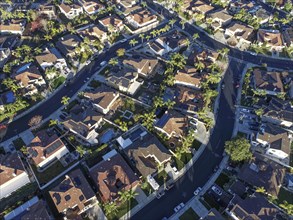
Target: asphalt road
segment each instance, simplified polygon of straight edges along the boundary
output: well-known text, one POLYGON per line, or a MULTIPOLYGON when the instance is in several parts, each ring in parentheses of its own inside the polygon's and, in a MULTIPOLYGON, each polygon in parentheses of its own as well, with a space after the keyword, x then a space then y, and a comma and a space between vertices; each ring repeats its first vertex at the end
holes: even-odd
POLYGON ((158 220, 164 217, 169 217, 174 213, 173 209, 182 202, 186 203, 187 201, 191 199, 196 188, 205 184, 213 173, 214 169, 222 160, 225 141, 230 139, 232 135, 234 124, 234 120, 235 104, 237 95, 237 91, 234 87, 233 83, 233 78, 236 79, 242 72, 245 66, 246 65, 235 60, 232 60, 225 74, 224 80, 225 86, 220 95, 219 111, 214 130, 212 134, 209 142, 206 148, 202 154, 194 164, 187 172, 187 173, 178 180, 170 191, 166 191, 166 194, 160 199, 155 199, 130 219, 137 220, 158 220))

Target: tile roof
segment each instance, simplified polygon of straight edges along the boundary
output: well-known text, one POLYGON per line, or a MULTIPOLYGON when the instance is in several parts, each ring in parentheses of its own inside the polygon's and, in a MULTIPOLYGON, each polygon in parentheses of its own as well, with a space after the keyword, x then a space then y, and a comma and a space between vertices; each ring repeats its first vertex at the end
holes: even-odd
POLYGON ((78 207, 80 211, 86 206, 86 202, 90 199, 94 197, 95 195, 93 191, 82 172, 79 168, 67 174, 57 186, 49 190, 49 194, 55 205, 59 213, 63 212, 64 210, 72 208, 76 206, 78 207))
POLYGON ((185 66, 184 69, 178 70, 175 75, 175 80, 178 82, 190 84, 192 84, 196 87, 200 88, 201 84, 201 82, 203 79, 204 78, 202 74, 197 72, 197 70, 195 67, 189 66, 185 66))
POLYGON ((264 108, 264 116, 274 118, 279 120, 283 120, 293 122, 293 108, 289 102, 288 101, 284 101, 276 98, 272 98, 272 99, 269 104, 269 105, 264 108))
POLYGON ((122 190, 130 190, 139 183, 138 177, 136 177, 131 169, 120 154, 116 154, 109 159, 101 162, 90 169, 90 173, 92 178, 97 185, 101 195, 102 195, 103 201, 112 201, 118 197, 118 192, 122 190))
POLYGON ((196 2, 192 3, 190 7, 192 10, 193 11, 202 12, 200 13, 206 14, 206 13, 211 11, 215 8, 214 7, 202 1, 198 0, 199 1, 194 1, 196 2))
POLYGON ((281 33, 280 32, 275 30, 271 30, 259 29, 258 32, 258 41, 262 43, 267 43, 267 45, 272 46, 283 46, 283 42, 281 33))
POLYGON ((211 17, 213 19, 219 19, 225 21, 232 19, 233 16, 230 15, 227 10, 221 9, 223 10, 214 11, 209 13, 209 17, 211 17))
POLYGON ((22 72, 13 74, 13 78, 14 77, 16 81, 21 82, 21 84, 25 87, 27 87, 30 83, 31 80, 36 80, 41 79, 43 78, 41 74, 38 69, 34 66, 30 66, 30 67, 26 69, 22 72))
POLYGON ((109 16, 103 19, 99 20, 103 25, 107 27, 111 25, 114 27, 118 27, 123 25, 123 21, 121 19, 114 15, 115 16, 109 16))
POLYGON ((39 65, 40 65, 45 62, 52 63, 58 62, 57 61, 58 59, 62 59, 63 58, 59 52, 54 48, 48 48, 50 49, 45 49, 42 53, 36 56, 35 58, 39 65))
POLYGON ((32 206, 28 207, 30 208, 26 210, 24 214, 21 214, 20 220, 33 220, 31 219, 38 220, 51 220, 52 218, 53 217, 49 215, 46 205, 47 206, 45 201, 43 200, 39 200, 37 203, 32 206))
POLYGON ((58 6, 61 8, 63 8, 61 9, 67 13, 71 11, 73 9, 80 9, 82 6, 79 5, 74 3, 70 4, 71 5, 62 3, 58 6))
POLYGON ((244 24, 237 22, 233 22, 225 28, 227 29, 225 30, 231 30, 229 31, 234 32, 234 36, 237 37, 241 37, 243 39, 248 40, 252 34, 254 29, 244 24))
POLYGON ((254 69, 253 73, 253 77, 255 84, 256 88, 259 89, 270 91, 279 92, 284 92, 283 84, 281 78, 281 73, 279 72, 269 72, 265 70, 258 69, 254 69))
POLYGON ((157 19, 157 16, 150 11, 146 9, 144 9, 140 11, 137 11, 129 15, 133 20, 140 24, 143 24, 153 20, 157 19))
POLYGON ((18 155, 16 151, 15 153, 5 155, 1 154, 0 155, 0 186, 16 177, 17 176, 25 172, 25 170, 21 160, 18 155))
POLYGON ((176 98, 174 100, 176 103, 174 107, 175 108, 177 108, 181 110, 190 111, 196 111, 200 110, 203 106, 203 103, 202 92, 197 90, 191 89, 187 87, 181 86, 176 86, 175 91, 174 97, 176 98))
POLYGON ((77 35, 69 34, 68 35, 61 37, 56 44, 56 46, 65 56, 69 55, 76 52, 75 51, 75 50, 79 45, 82 41, 81 40, 77 35))

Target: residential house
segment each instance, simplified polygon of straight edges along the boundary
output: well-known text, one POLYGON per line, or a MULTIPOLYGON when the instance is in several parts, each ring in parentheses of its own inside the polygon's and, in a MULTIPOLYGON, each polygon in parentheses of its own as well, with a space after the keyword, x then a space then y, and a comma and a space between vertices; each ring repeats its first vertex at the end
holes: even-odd
POLYGON ((129 158, 130 162, 135 166, 142 175, 144 177, 152 176, 157 172, 158 166, 161 166, 171 160, 171 155, 169 151, 164 147, 156 137, 151 134, 142 126, 139 124, 133 127, 121 136, 116 139, 118 143, 120 148, 124 151, 129 158))
POLYGON ((243 1, 236 1, 230 2, 229 6, 229 10, 232 14, 236 14, 237 13, 242 9, 243 9, 249 13, 256 13, 254 12, 260 8, 254 4, 256 3, 254 3, 250 1, 245 1, 241 0, 243 1))
POLYGON ((149 78, 153 77, 156 72, 156 68, 157 68, 159 62, 158 61, 156 58, 145 56, 141 54, 134 54, 131 56, 127 56, 127 57, 123 59, 123 65, 132 69, 138 73, 140 77, 149 78))
POLYGON ((60 53, 56 48, 45 48, 45 50, 40 54, 36 56, 35 57, 35 58, 37 62, 44 71, 49 67, 54 67, 61 70, 67 67, 66 61, 65 60, 60 53))
POLYGON ((89 208, 93 206, 97 201, 95 194, 92 189, 85 177, 80 169, 76 169, 65 175, 62 180, 58 185, 51 189, 48 192, 55 206, 59 213, 67 214, 68 213, 75 213, 79 215, 89 208))
POLYGON ((100 112, 104 114, 107 114, 111 109, 119 97, 119 92, 118 92, 115 90, 106 86, 103 86, 99 87, 93 91, 89 92, 85 92, 84 95, 85 98, 89 99, 95 109, 100 112))
MULTIPOLYGON (((136 13, 134 12, 143 10, 143 8, 139 5, 135 4, 135 5, 130 6, 130 3, 129 6, 131 7, 125 7, 121 4, 119 3, 117 6, 117 8, 119 11, 120 12, 125 16, 127 16, 131 13, 136 13)), ((125 2, 124 0, 123 2, 125 2)))
POLYGON ((230 38, 226 41, 230 42, 230 45, 236 46, 237 45, 241 46, 243 44, 250 45, 252 41, 253 31, 254 29, 244 24, 237 22, 232 22, 225 30, 225 37, 230 38))
POLYGON ((42 87, 46 87, 46 83, 43 77, 39 71, 36 66, 30 65, 32 66, 29 66, 21 72, 16 73, 12 75, 18 85, 22 90, 22 92, 23 96, 28 97, 40 92, 40 90, 42 87))
POLYGON ((131 190, 135 188, 139 183, 138 177, 137 177, 129 166, 120 154, 115 151, 117 150, 113 150, 107 154, 103 156, 103 161, 97 164, 90 169, 90 174, 96 185, 102 198, 103 202, 110 202, 116 200, 119 196, 118 192, 123 191, 131 190))
POLYGON ((277 196, 279 192, 281 186, 285 175, 286 168, 271 160, 257 153, 254 153, 254 157, 249 163, 245 163, 241 168, 238 174, 238 178, 243 181, 255 187, 263 187, 267 193, 273 196, 277 196))
POLYGON ((78 105, 76 105, 70 110, 70 114, 69 119, 66 119, 63 123, 63 129, 71 132, 76 135, 77 140, 87 145, 94 145, 98 144, 98 139, 97 141, 98 134, 95 130, 100 127, 103 120, 103 116, 99 113, 95 111, 91 108, 86 108, 82 106, 78 105))
POLYGON ((221 28, 229 24, 231 21, 233 17, 225 9, 221 9, 221 10, 214 11, 209 13, 208 14, 207 16, 212 19, 212 27, 216 30, 221 28))
POLYGON ((276 216, 276 215, 281 212, 262 195, 258 193, 255 193, 255 194, 251 196, 244 199, 243 199, 238 196, 236 196, 232 199, 230 207, 226 210, 227 214, 234 220, 245 219, 264 220, 262 219, 269 220, 274 220, 276 216))
POLYGON ((15 35, 8 35, 4 36, 0 36, 0 68, 2 68, 6 63, 10 57, 11 55, 11 51, 15 45, 18 39, 19 38, 15 35))
POLYGON ((269 72, 265 70, 256 68, 256 69, 253 70, 252 78, 252 82, 255 90, 264 91, 269 95, 277 95, 284 92, 284 89, 281 77, 281 72, 275 72, 277 71, 271 72, 269 72))
POLYGON ((188 127, 188 118, 184 115, 174 110, 167 110, 164 115, 156 121, 155 125, 155 129, 164 134, 169 138, 174 137, 179 138, 183 136, 186 134, 186 130, 188 127))
POLYGON ((17 152, 15 152, 11 154, 5 154, 7 155, 0 154, 0 171, 1 169, 0 176, 0 199, 1 199, 8 196, 13 192, 17 190, 27 184, 31 182, 30 181, 29 177, 21 160, 17 152))
POLYGON ((52 164, 61 158, 65 155, 69 153, 68 149, 67 148, 59 137, 54 133, 50 134, 46 130, 42 130, 37 133, 35 137, 28 146, 27 145, 29 157, 33 164, 37 167, 39 171, 43 171, 47 168, 52 164))
POLYGON ((215 9, 214 8, 212 5, 208 4, 203 1, 199 0, 198 0, 194 2, 190 5, 188 12, 189 12, 189 14, 193 15, 194 13, 199 14, 205 15, 215 9))
POLYGON ((56 18, 56 10, 54 5, 41 5, 38 11, 39 16, 40 15, 44 15, 46 16, 51 20, 56 18))
POLYGON ((125 67, 115 67, 111 68, 110 73, 106 79, 106 83, 110 86, 117 89, 122 92, 124 92, 128 94, 133 95, 137 92, 141 85, 142 85, 143 81, 139 82, 138 80, 137 82, 138 77, 138 73, 129 68, 125 67))
POLYGON ((258 21, 260 24, 264 24, 268 22, 272 17, 270 13, 264 9, 261 8, 259 9, 255 12, 254 17, 256 17, 258 21))
POLYGON ((8 22, 4 22, 0 24, 0 33, 8 33, 22 35, 23 31, 24 33, 26 23, 25 19, 14 19, 8 22))
POLYGON ((248 189, 248 188, 242 181, 238 180, 235 181, 237 182, 235 182, 230 186, 228 190, 231 194, 241 196, 239 197, 244 197, 248 189))
POLYGON ((76 48, 79 47, 79 46, 82 41, 77 35, 69 34, 67 35, 62 37, 57 41, 56 46, 59 51, 66 57, 68 57, 72 59, 76 56, 76 48))
POLYGON ((209 50, 205 50, 201 48, 194 48, 194 49, 190 54, 188 57, 187 62, 188 65, 192 66, 196 63, 200 62, 204 63, 205 66, 208 66, 212 63, 216 62, 219 56, 219 53, 215 51, 209 50))
POLYGON ((201 87, 201 83, 204 77, 204 75, 203 74, 198 72, 196 68, 191 66, 185 66, 184 69, 178 70, 177 71, 175 75, 175 84, 185 86, 196 89, 200 89, 201 87))
POLYGON ((83 12, 83 7, 79 5, 74 3, 70 4, 66 4, 62 3, 59 5, 58 6, 62 14, 64 14, 68 19, 72 19, 82 14, 83 12))
POLYGON ((102 42, 106 42, 107 40, 107 32, 102 29, 97 25, 92 25, 94 26, 88 26, 85 28, 79 29, 78 32, 82 38, 86 38, 85 37, 89 38, 89 40, 94 41, 98 39, 102 42))
POLYGON ((102 24, 104 28, 105 28, 109 31, 111 32, 113 31, 117 31, 119 32, 123 30, 124 26, 123 21, 119 18, 117 16, 113 15, 114 16, 109 16, 105 18, 101 19, 99 19, 100 24, 102 24))
POLYGON ((84 10, 87 14, 92 15, 97 13, 101 10, 105 9, 105 6, 98 1, 96 0, 78 0, 78 1, 82 6, 84 10))
POLYGON ((269 105, 264 107, 264 112, 262 116, 262 120, 265 122, 268 122, 279 125, 289 128, 289 127, 293 126, 293 107, 290 102, 275 98, 272 98, 269 104, 269 105))
POLYGON ((136 0, 118 0, 117 2, 125 8, 130 8, 137 4, 136 0))
POLYGON ((293 45, 293 27, 287 27, 283 29, 283 35, 284 43, 288 46, 293 45))
POLYGON ((267 45, 270 50, 275 51, 281 51, 284 47, 282 35, 278 30, 273 30, 259 29, 257 33, 257 39, 259 44, 262 45, 264 44, 267 45))
POLYGON ((256 137, 256 141, 260 143, 263 147, 267 147, 265 152, 268 156, 276 159, 289 165, 290 149, 292 136, 293 135, 286 130, 285 130, 275 125, 269 123, 267 124, 266 124, 264 129, 261 129, 258 133, 256 137))
POLYGON ((178 31, 174 31, 169 33, 167 34, 169 35, 165 35, 158 38, 154 41, 148 43, 150 49, 148 51, 153 54, 156 55, 162 56, 165 54, 172 52, 178 52, 182 47, 186 46, 186 43, 188 38, 184 35, 178 31))
MULTIPOLYGON (((140 29, 140 31, 143 31, 148 30, 155 27, 159 22, 157 17, 154 13, 149 10, 145 8, 146 9, 144 9, 130 13, 127 17, 126 15, 126 20, 129 22, 132 27, 136 29, 140 29)), ((132 30, 131 28, 130 30, 132 30)))
POLYGON ((207 216, 204 217, 203 220, 224 220, 224 217, 219 213, 220 212, 215 209, 215 208, 211 208, 213 209, 210 209, 207 215, 207 216))

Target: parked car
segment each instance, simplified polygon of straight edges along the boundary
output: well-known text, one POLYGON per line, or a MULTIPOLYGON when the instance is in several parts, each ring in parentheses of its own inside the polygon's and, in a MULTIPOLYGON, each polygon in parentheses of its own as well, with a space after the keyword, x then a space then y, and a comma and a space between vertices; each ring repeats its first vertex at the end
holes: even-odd
POLYGON ((241 111, 243 112, 250 113, 250 110, 248 109, 242 108, 241 111))
POLYGON ((176 167, 174 165, 172 168, 173 172, 174 170, 175 175, 178 175, 179 173, 176 167))
POLYGON ((100 64, 100 66, 104 66, 108 63, 106 61, 102 61, 100 64))
POLYGON ((222 191, 217 187, 216 186, 212 186, 212 190, 217 194, 220 196, 222 195, 222 191))
POLYGON ((171 184, 166 186, 166 190, 169 190, 174 187, 174 184, 171 184))
POLYGON ((161 192, 157 192, 156 197, 158 199, 160 199, 164 194, 165 196, 165 192, 163 191, 161 192))
POLYGON ((199 194, 202 189, 203 188, 199 187, 194 191, 194 195, 197 196, 199 194))
POLYGON ((87 60, 85 63, 85 65, 89 65, 91 62, 91 60, 87 60))
POLYGON ((174 208, 174 210, 176 213, 185 206, 184 203, 180 203, 179 205, 174 208))

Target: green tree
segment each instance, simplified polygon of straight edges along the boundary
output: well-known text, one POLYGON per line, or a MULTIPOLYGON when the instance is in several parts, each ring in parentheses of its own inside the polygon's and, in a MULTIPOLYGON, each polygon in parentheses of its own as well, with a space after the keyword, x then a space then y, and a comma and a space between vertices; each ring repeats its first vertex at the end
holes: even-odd
POLYGON ((129 44, 133 47, 139 42, 137 40, 133 38, 133 39, 130 40, 129 44))
POLYGON ((61 100, 61 104, 65 105, 66 107, 69 103, 70 98, 67 96, 63 96, 61 100))
POLYGON ((262 116, 264 112, 263 108, 258 108, 260 109, 255 110, 255 114, 260 117, 262 116))
POLYGON ((288 203, 287 201, 283 201, 283 203, 279 205, 281 208, 285 210, 288 215, 293 215, 293 204, 288 203))
POLYGON ((2 83, 4 85, 9 89, 15 93, 16 93, 19 88, 19 87, 16 83, 16 81, 10 78, 7 78, 3 80, 2 83))
POLYGON ((20 150, 24 155, 28 155, 28 148, 26 146, 22 146, 20 150))
POLYGON ((155 116, 154 111, 150 111, 152 112, 145 112, 147 113, 137 115, 134 117, 135 121, 141 120, 142 121, 142 125, 145 127, 150 131, 154 130, 153 129, 153 124, 155 120, 155 116))
POLYGON ((199 38, 199 34, 198 33, 194 33, 193 36, 193 40, 195 41, 199 38))
POLYGON ((79 145, 76 147, 76 152, 79 153, 80 157, 83 157, 85 155, 86 151, 83 146, 79 145))
POLYGON ((168 62, 172 67, 176 67, 180 69, 183 69, 185 67, 186 63, 185 57, 179 53, 173 53, 171 56, 170 62, 169 60, 168 62))
POLYGON ((120 57, 124 56, 125 54, 125 49, 123 48, 119 48, 116 52, 117 56, 120 57))
POLYGON ((117 65, 118 64, 118 60, 116 58, 112 58, 109 60, 109 64, 113 66, 117 65))
POLYGON ((115 202, 110 202, 106 203, 103 205, 105 212, 106 216, 107 215, 113 214, 114 215, 118 213, 118 211, 117 206, 115 202))
POLYGON ((169 23, 173 29, 174 24, 176 23, 176 19, 173 19, 169 20, 169 23))
POLYGON ((180 23, 182 26, 183 31, 185 28, 186 21, 185 20, 181 20, 180 23))
POLYGON ((139 38, 141 39, 142 43, 143 43, 145 36, 142 32, 140 35, 139 33, 139 38))
POLYGON ((10 73, 11 71, 11 65, 8 63, 4 65, 3 68, 3 72, 6 73, 10 73))
POLYGON ((255 191, 256 192, 260 193, 265 194, 266 192, 265 188, 263 186, 261 187, 257 187, 255 191))
POLYGON ((205 64, 203 62, 199 61, 198 62, 194 64, 195 68, 200 71, 204 70, 205 68, 205 64))
POLYGON ((164 104, 163 98, 158 96, 155 96, 153 100, 153 106, 156 110, 158 107, 162 107, 164 104))
POLYGON ((252 158, 252 154, 250 150, 250 144, 248 140, 242 137, 237 137, 233 139, 225 142, 225 151, 230 157, 233 162, 241 162, 249 160, 252 158))
POLYGON ((58 124, 58 120, 57 119, 55 120, 51 119, 49 122, 49 127, 52 127, 58 124))

